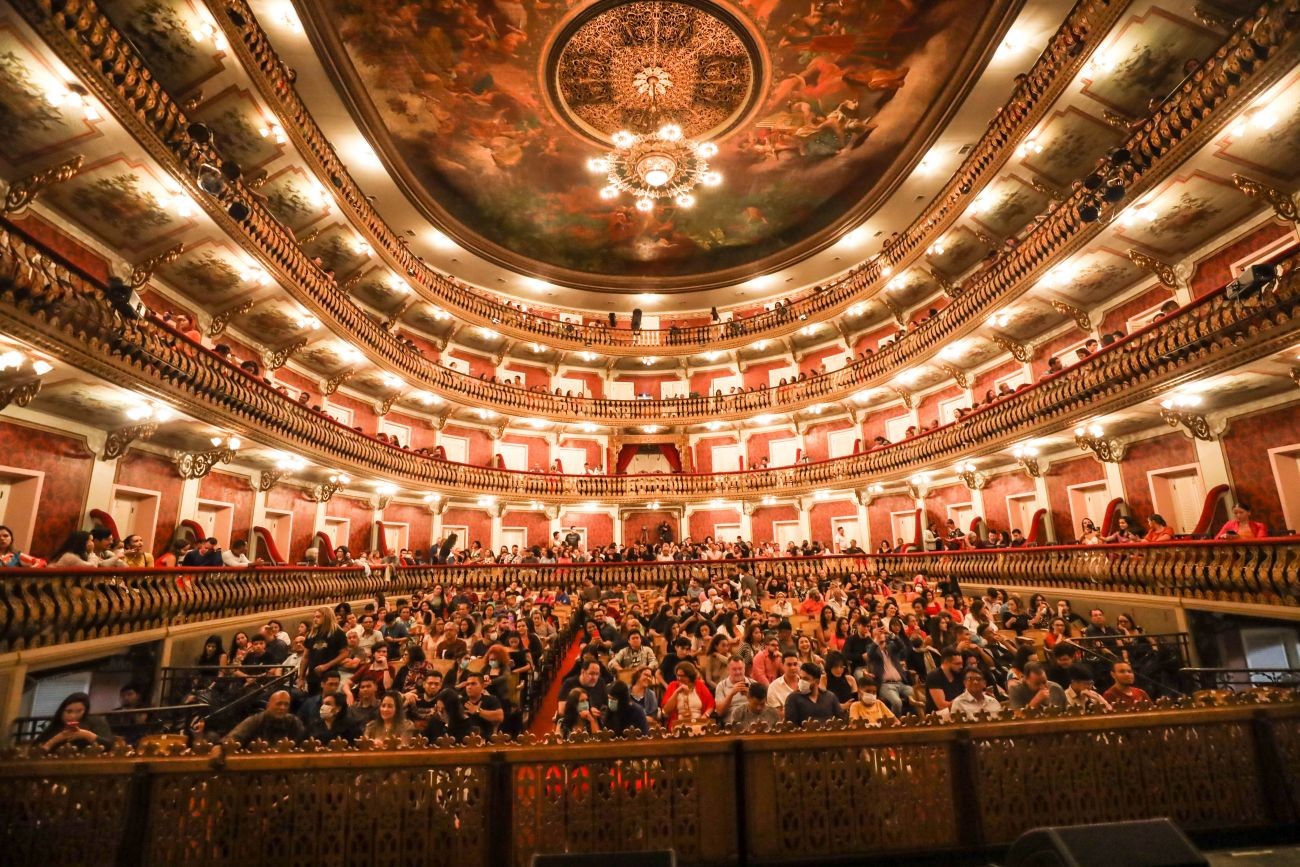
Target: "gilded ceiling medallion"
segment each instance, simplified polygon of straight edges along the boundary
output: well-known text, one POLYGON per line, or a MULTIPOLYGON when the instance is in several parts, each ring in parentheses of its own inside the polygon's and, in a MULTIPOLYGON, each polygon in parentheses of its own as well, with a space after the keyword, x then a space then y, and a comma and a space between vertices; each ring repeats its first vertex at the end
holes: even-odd
POLYGON ((689 139, 712 139, 734 127, 757 102, 761 62, 754 40, 739 22, 719 7, 658 0, 633 0, 612 6, 596 6, 588 16, 577 18, 551 47, 547 72, 552 76, 556 107, 563 121, 584 135, 608 143, 620 129, 644 134, 671 122, 689 139))

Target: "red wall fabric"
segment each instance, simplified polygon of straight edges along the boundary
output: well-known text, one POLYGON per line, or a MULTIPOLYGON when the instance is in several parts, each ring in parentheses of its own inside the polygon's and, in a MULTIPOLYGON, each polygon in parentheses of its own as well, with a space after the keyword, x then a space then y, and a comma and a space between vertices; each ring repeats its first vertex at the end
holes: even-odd
MULTIPOLYGON (((891 513, 898 512, 911 511, 915 509, 915 501, 905 495, 881 496, 871 503, 868 508, 871 537, 871 549, 877 547, 882 540, 888 540, 891 544, 895 543, 897 538, 892 532, 891 513)), ((910 523, 903 541, 909 545, 913 539, 906 537, 912 533, 910 523)))
POLYGON ((167 550, 177 525, 181 491, 183 484, 174 463, 156 455, 136 450, 130 450, 118 462, 116 484, 155 491, 159 494, 158 514, 151 549, 157 556, 167 550))
MULTIPOLYGON (((47 557, 75 530, 80 528, 88 490, 93 457, 80 437, 63 435, 6 421, 0 421, 0 454, 5 465, 44 473, 30 550, 35 556, 47 557)), ((108 509, 109 503, 90 503, 88 507, 108 509)), ((16 524, 22 516, 7 517, 6 522, 16 524)))
POLYGON ((852 428, 856 426, 848 419, 840 419, 835 421, 819 424, 806 429, 804 439, 808 458, 814 462, 823 461, 829 459, 829 443, 828 438, 830 433, 852 428))
MULTIPOLYGON (((717 436, 703 437, 695 443, 693 449, 694 459, 693 464, 695 472, 707 474, 713 472, 713 460, 712 447, 717 446, 737 444, 739 439, 734 435, 719 435, 717 436)), ((744 466, 749 467, 748 462, 744 466)))
POLYGON ((513 382, 513 377, 517 375, 521 377, 525 388, 540 387, 548 391, 552 390, 551 382, 549 373, 546 369, 515 362, 509 362, 502 367, 509 377, 509 381, 513 382))
MULTIPOLYGON (((551 466, 550 447, 546 440, 541 437, 516 434, 509 434, 502 437, 500 442, 510 444, 526 446, 528 452, 527 469, 540 468, 547 471, 551 466)), ((564 467, 565 473, 581 472, 581 467, 564 467)))
POLYGON ((365 433, 372 436, 378 431, 378 418, 373 405, 368 402, 337 392, 327 397, 328 404, 352 410, 353 414, 352 427, 359 427, 365 433))
POLYGON ((1268 454, 1269 449, 1300 442, 1300 404, 1293 404, 1232 420, 1223 441, 1235 496, 1251 506, 1253 519, 1264 522, 1271 532, 1300 528, 1287 528, 1271 460, 1268 454))
POLYGON ((1141 522, 1154 511, 1151 488, 1147 472, 1196 463, 1195 449, 1191 441, 1180 433, 1174 432, 1168 434, 1130 444, 1120 468, 1125 490, 1125 499, 1131 511, 1141 522))
POLYGON ((458 348, 447 353, 447 359, 456 361, 455 369, 461 373, 467 373, 471 376, 489 378, 496 374, 496 368, 491 359, 486 357, 470 353, 458 348))
POLYGON ((644 374, 623 374, 615 377, 615 382, 632 383, 636 395, 647 394, 653 399, 660 399, 662 395, 662 384, 681 382, 681 377, 675 374, 666 374, 646 373, 644 374))
POLYGON ((308 498, 302 489, 281 484, 275 486, 268 492, 266 502, 267 508, 279 511, 289 511, 292 515, 290 550, 279 552, 292 563, 300 562, 307 548, 311 547, 316 528, 314 524, 317 504, 308 498))
MULTIPOLYGON (((1103 318, 1101 332, 1106 333, 1122 330, 1129 333, 1128 319, 1158 306, 1173 297, 1172 292, 1162 285, 1157 284, 1134 298, 1107 311, 1103 318)), ((1150 319, 1143 319, 1142 325, 1149 324, 1150 319)))
MULTIPOLYGON (((770 458, 770 442, 798 438, 793 429, 781 429, 777 430, 762 431, 753 434, 748 438, 745 467, 750 468, 757 467, 764 458, 770 458)), ((710 449, 709 456, 710 463, 712 457, 710 449)), ((712 445, 721 443, 709 443, 712 445)))
POLYGON ((976 401, 983 403, 985 394, 988 389, 993 389, 996 393, 996 381, 1018 372, 1022 367, 1022 363, 1014 360, 1010 360, 976 376, 972 382, 972 390, 976 401))
POLYGON ((709 536, 717 537, 715 529, 717 524, 740 524, 739 514, 735 508, 725 508, 723 509, 709 509, 697 511, 691 514, 689 521, 690 535, 695 541, 700 541, 709 536))
POLYGON ((560 371, 560 376, 567 379, 582 380, 586 385, 589 396, 596 400, 604 397, 604 381, 601 375, 594 371, 579 369, 565 369, 560 371))
MULTIPOLYGON (((1034 482, 1025 472, 1017 471, 999 474, 991 477, 982 492, 985 510, 984 518, 991 527, 1009 532, 1013 527, 1010 521, 1007 505, 1007 497, 1018 494, 1034 492, 1034 482)), ((1015 527, 1026 532, 1026 527, 1015 527)))
MULTIPOLYGON (((834 501, 815 503, 810 510, 810 527, 813 540, 819 540, 828 546, 832 545, 833 535, 832 518, 857 517, 857 504, 850 500, 834 501)), ((857 540, 860 545, 863 540, 859 538, 861 534, 855 529, 846 529, 847 538, 857 540)))
POLYGON ((486 547, 490 542, 491 530, 491 516, 486 512, 481 510, 450 507, 442 515, 442 527, 457 526, 468 528, 468 538, 463 532, 456 542, 458 547, 469 548, 471 541, 478 541, 486 547))
POLYGON ((494 452, 492 440, 485 432, 476 428, 471 428, 448 424, 443 428, 442 435, 467 439, 467 463, 477 466, 486 466, 492 457, 494 452))
MULTIPOLYGON (((527 546, 544 545, 549 542, 551 533, 549 520, 543 512, 523 511, 507 511, 502 517, 502 527, 524 528, 526 532, 527 546)), ((484 539, 484 546, 489 543, 484 539)))
POLYGON ((562 512, 560 519, 563 527, 575 526, 585 529, 588 550, 609 545, 613 540, 613 519, 607 513, 578 511, 562 512))
POLYGON ((922 398, 918 405, 918 412, 922 423, 927 425, 936 420, 941 424, 945 422, 940 413, 940 403, 956 397, 963 397, 962 406, 966 406, 970 403, 964 399, 965 390, 954 384, 939 391, 929 394, 922 398))
POLYGON ((799 521, 798 509, 790 505, 780 505, 782 506, 756 507, 751 517, 751 525, 755 542, 760 543, 775 541, 774 523, 779 522, 799 521))
POLYGON ((774 360, 757 363, 743 369, 742 378, 746 387, 753 387, 760 390, 764 385, 769 385, 769 371, 786 367, 789 363, 788 359, 783 358, 774 360))
POLYGON ((326 517, 345 518, 349 520, 348 536, 350 553, 355 555, 372 549, 371 541, 374 524, 374 511, 368 501, 340 495, 336 495, 326 505, 326 517))
MULTIPOLYGON (((1047 480, 1051 517, 1054 523, 1059 543, 1066 544, 1078 538, 1079 528, 1072 518, 1070 507, 1068 486, 1104 480, 1104 471, 1100 463, 1090 456, 1085 456, 1071 460, 1051 464, 1047 480)), ((1089 517, 1100 526, 1103 516, 1094 515, 1089 517)))
POLYGON ((1233 264, 1247 257, 1253 252, 1293 233, 1295 229, 1288 224, 1271 221, 1249 236, 1226 246, 1198 264, 1191 281, 1192 295, 1199 297, 1226 284, 1237 276, 1231 270, 1233 264))
MULTIPOLYGON (((586 451, 586 462, 594 467, 606 469, 605 450, 598 442, 589 439, 571 438, 561 438, 560 443, 560 448, 580 448, 586 451)), ((582 473, 582 466, 569 467, 566 463, 565 468, 565 473, 582 473)))
POLYGON ((414 551, 422 550, 426 552, 432 543, 432 530, 433 516, 426 507, 409 504, 390 503, 383 513, 383 520, 387 523, 403 523, 408 525, 408 546, 414 551))
MULTIPOLYGON (((973 494, 964 484, 959 483, 931 489, 925 501, 927 513, 930 517, 930 527, 933 529, 944 525, 949 516, 948 507, 960 504, 973 502, 973 494)), ((962 527, 963 531, 969 527, 962 527)))
POLYGON ((680 524, 676 515, 667 511, 646 510, 630 512, 625 516, 623 527, 623 539, 625 544, 630 544, 641 541, 643 529, 646 534, 646 539, 653 545, 659 542, 658 526, 666 519, 673 529, 673 540, 681 541, 680 524))
POLYGON ((60 258, 79 267, 101 282, 106 282, 110 274, 109 264, 103 257, 77 242, 40 216, 29 210, 20 217, 13 221, 27 233, 58 254, 60 258))
MULTIPOLYGON (((221 539, 222 547, 228 547, 234 541, 240 539, 251 542, 251 528, 254 494, 249 477, 214 470, 199 483, 199 500, 210 500, 232 504, 234 508, 233 513, 230 539, 221 539)), ((192 515, 186 515, 181 518, 192 518, 192 515)))

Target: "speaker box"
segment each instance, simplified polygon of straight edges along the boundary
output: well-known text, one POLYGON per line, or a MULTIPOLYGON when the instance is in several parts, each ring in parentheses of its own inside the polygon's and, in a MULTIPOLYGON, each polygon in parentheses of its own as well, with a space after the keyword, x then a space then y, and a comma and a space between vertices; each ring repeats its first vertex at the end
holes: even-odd
POLYGON ((1167 818, 1151 820, 1038 828, 1025 832, 1013 843, 1004 861, 1006 867, 1208 867, 1208 862, 1193 843, 1167 818))
POLYGON ((620 852, 575 854, 534 854, 531 867, 607 867, 616 863, 621 867, 676 867, 675 850, 658 850, 642 852, 620 852))
POLYGON ((1235 280, 1228 285, 1225 293, 1228 298, 1233 300, 1249 298, 1255 294, 1270 282, 1276 278, 1277 270, 1275 266, 1270 264, 1257 264, 1243 268, 1235 280))
POLYGON ((640 308, 636 308, 632 311, 631 320, 631 328, 635 331, 639 331, 641 327, 642 317, 642 311, 640 308))

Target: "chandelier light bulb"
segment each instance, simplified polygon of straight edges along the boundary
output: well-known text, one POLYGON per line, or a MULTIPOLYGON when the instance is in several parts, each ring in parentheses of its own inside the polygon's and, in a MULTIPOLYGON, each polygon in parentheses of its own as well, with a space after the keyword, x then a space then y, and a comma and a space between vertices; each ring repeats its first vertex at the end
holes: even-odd
POLYGON ((666 124, 658 130, 658 136, 666 141, 673 142, 680 140, 683 134, 681 127, 675 124, 666 124))
POLYGON ((670 174, 666 170, 656 168, 648 171, 645 176, 646 182, 652 186, 659 187, 667 183, 670 178, 670 174))
POLYGON ((703 142, 698 145, 697 152, 701 157, 708 158, 715 156, 718 152, 718 148, 716 144, 711 142, 703 142))
POLYGON ((599 194, 602 199, 609 200, 616 198, 620 191, 612 185, 607 185, 601 189, 599 194))
POLYGON ((614 133, 611 139, 613 144, 619 148, 626 148, 631 146, 636 140, 636 136, 628 130, 621 130, 614 133))
POLYGON ((686 208, 692 207, 695 203, 695 199, 692 195, 683 193, 677 196, 675 201, 679 207, 686 208))
POLYGON ((654 205, 653 200, 647 197, 639 197, 636 202, 636 209, 643 212, 647 212, 653 209, 654 205))
POLYGON ((722 183, 722 175, 714 170, 706 173, 701 177, 701 181, 705 186, 716 187, 722 183))
POLYGON ((597 174, 602 174, 608 172, 608 162, 603 158, 594 157, 587 160, 587 169, 591 172, 597 174))

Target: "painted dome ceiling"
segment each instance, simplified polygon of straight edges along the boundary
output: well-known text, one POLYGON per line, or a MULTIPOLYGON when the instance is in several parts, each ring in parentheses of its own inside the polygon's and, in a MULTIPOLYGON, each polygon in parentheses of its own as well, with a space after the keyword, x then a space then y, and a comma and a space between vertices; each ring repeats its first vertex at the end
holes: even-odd
POLYGON ((468 249, 519 272, 577 286, 676 292, 721 285, 791 264, 822 248, 873 210, 925 149, 978 70, 1014 3, 1010 0, 749 0, 730 5, 696 0, 618 0, 567 5, 536 0, 327 0, 302 5, 338 86, 401 186, 437 226, 468 249), (724 178, 722 185, 700 188, 690 209, 664 198, 650 211, 637 210, 629 197, 601 198, 605 177, 588 169, 592 158, 604 155, 615 132, 650 133, 665 123, 678 125, 686 137, 717 144, 710 167, 724 178))

